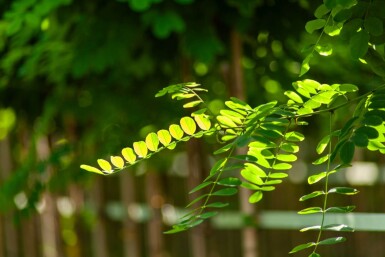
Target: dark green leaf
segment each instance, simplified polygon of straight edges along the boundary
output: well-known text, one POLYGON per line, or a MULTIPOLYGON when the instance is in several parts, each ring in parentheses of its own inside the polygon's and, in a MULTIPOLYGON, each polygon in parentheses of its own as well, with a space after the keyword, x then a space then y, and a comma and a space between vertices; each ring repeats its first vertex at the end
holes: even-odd
POLYGON ((356 146, 361 147, 367 147, 369 140, 366 134, 360 133, 355 132, 352 137, 351 139, 356 146))
POLYGON ((187 208, 193 205, 203 199, 209 196, 207 195, 209 194, 203 194, 205 195, 201 195, 190 202, 186 207, 187 208))
POLYGON ((337 237, 333 238, 330 238, 323 240, 319 242, 319 245, 328 245, 340 243, 345 241, 347 240, 343 237, 337 237))
POLYGON ((362 30, 355 33, 350 40, 349 45, 350 49, 350 53, 352 57, 356 59, 361 58, 365 55, 368 49, 369 35, 366 31, 362 30))
POLYGON ((365 19, 364 24, 365 30, 369 32, 370 34, 374 36, 378 36, 382 35, 383 31, 383 21, 376 17, 370 16, 365 19))
POLYGON ((224 178, 219 181, 218 182, 219 185, 230 186, 238 186, 242 184, 242 181, 241 183, 240 179, 233 177, 226 177, 228 178, 224 178))
POLYGON ((321 4, 315 11, 314 13, 315 17, 320 19, 324 17, 323 16, 329 13, 330 11, 330 9, 325 6, 327 5, 321 4))
POLYGON ((202 189, 213 183, 213 181, 206 181, 202 183, 195 187, 189 192, 190 194, 200 190, 201 189, 202 189))
POLYGON ((290 254, 293 253, 309 248, 316 245, 314 242, 310 242, 308 243, 299 245, 295 247, 289 252, 290 254))
POLYGON ((298 200, 303 201, 313 198, 314 198, 321 195, 323 195, 326 193, 323 191, 315 191, 311 193, 303 196, 298 200))
POLYGON ((367 126, 362 126, 364 127, 361 127, 355 130, 355 133, 360 134, 366 134, 369 139, 374 139, 378 137, 379 135, 378 131, 375 128, 367 126))
POLYGON ((225 189, 221 189, 213 193, 212 194, 212 195, 221 196, 230 196, 235 194, 239 191, 235 188, 223 188, 225 189))
POLYGON ((205 206, 208 208, 221 208, 225 207, 229 205, 228 203, 216 202, 212 203, 209 204, 205 206))
POLYGON ((198 216, 198 218, 205 219, 211 218, 212 217, 218 214, 218 212, 214 211, 210 212, 207 212, 202 214, 198 216))
POLYGON ((359 191, 356 189, 348 187, 336 187, 331 189, 327 192, 332 193, 336 193, 346 195, 353 195, 358 193, 359 191))
POLYGON ((347 213, 353 211, 355 208, 355 206, 348 206, 344 207, 331 207, 327 209, 326 208, 326 212, 333 213, 347 213))
POLYGON ((382 124, 383 122, 382 118, 378 116, 374 115, 365 115, 365 117, 362 122, 363 124, 371 126, 377 126, 382 124))
POLYGON ((282 144, 281 147, 282 150, 289 153, 295 153, 299 151, 299 147, 296 144, 288 142, 286 142, 282 144))
POLYGON ((320 29, 324 27, 326 23, 326 20, 324 19, 317 19, 309 21, 308 21, 305 26, 306 31, 310 34, 311 34, 316 30, 320 29))
POLYGON ((228 159, 227 158, 223 158, 225 159, 218 160, 215 164, 211 169, 210 171, 210 175, 213 175, 220 171, 225 165, 226 164, 228 159))
POLYGON ((345 164, 351 163, 352 159, 353 159, 355 150, 355 146, 353 142, 351 141, 346 141, 342 146, 340 150, 340 155, 341 161, 345 164))

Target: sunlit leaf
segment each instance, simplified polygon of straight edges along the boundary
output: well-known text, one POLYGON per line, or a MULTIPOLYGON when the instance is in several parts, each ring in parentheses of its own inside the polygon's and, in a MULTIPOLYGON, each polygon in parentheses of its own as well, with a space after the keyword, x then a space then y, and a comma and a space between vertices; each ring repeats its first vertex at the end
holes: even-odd
POLYGON ((211 123, 209 119, 206 115, 202 114, 200 115, 195 115, 194 118, 196 122, 200 128, 200 129, 205 130, 209 130, 211 126, 211 123))
POLYGON ((156 135, 153 131, 146 136, 145 142, 147 147, 150 151, 156 151, 158 149, 159 141, 157 134, 156 135))
POLYGON ((233 120, 226 116, 221 116, 221 115, 216 117, 218 121, 222 127, 233 128, 238 126, 233 120))
POLYGON ((301 97, 296 93, 293 91, 285 91, 284 94, 289 98, 298 103, 303 103, 303 101, 301 97))
POLYGON ((325 210, 327 211, 324 212, 335 213, 348 213, 354 210, 355 208, 355 206, 347 206, 343 207, 331 207, 325 210))
POLYGON ((287 173, 275 172, 274 173, 270 173, 269 176, 269 178, 276 179, 280 179, 288 177, 288 174, 287 173))
POLYGON ((251 169, 246 168, 242 170, 241 169, 241 174, 243 178, 257 185, 261 185, 263 184, 263 180, 251 169))
POLYGON ((323 230, 332 231, 350 232, 354 232, 354 229, 344 224, 328 224, 330 225, 325 225, 323 228, 323 230))
POLYGON ((281 161, 288 162, 293 162, 297 160, 297 156, 293 154, 277 154, 276 158, 281 161))
POLYGON ((272 168, 276 170, 288 170, 292 168, 292 165, 287 163, 278 163, 274 164, 272 168))
POLYGON ((295 153, 299 151, 299 146, 296 145, 296 144, 288 142, 286 142, 282 144, 281 147, 282 150, 289 153, 295 153))
POLYGON ((196 129, 196 124, 194 120, 190 117, 184 117, 180 119, 180 124, 183 130, 186 134, 191 135, 195 133, 196 129))
POLYGON ((321 172, 321 173, 313 175, 308 177, 308 183, 311 184, 317 183, 317 182, 321 180, 327 176, 327 172, 321 172))
POLYGON ((287 141, 296 142, 303 141, 305 137, 304 136, 304 135, 299 132, 295 131, 290 131, 292 132, 289 132, 285 134, 285 138, 287 141))
POLYGON ((250 204, 251 203, 256 203, 260 201, 263 197, 263 193, 260 191, 256 191, 258 192, 255 192, 250 196, 248 200, 250 204))
POLYGON ((119 156, 111 156, 110 159, 111 159, 111 163, 118 168, 122 169, 124 166, 124 160, 119 156))
POLYGON ((133 147, 135 152, 139 157, 144 158, 147 156, 148 150, 145 142, 143 141, 133 142, 133 147))
POLYGON ((313 165, 319 165, 323 163, 324 163, 329 159, 330 155, 329 154, 324 156, 323 156, 312 162, 313 165))
POLYGON ((169 126, 169 131, 172 137, 173 137, 178 140, 180 140, 183 136, 184 133, 180 126, 175 124, 173 124, 169 126))
POLYGON ((137 157, 136 156, 132 148, 128 147, 127 147, 123 149, 122 150, 122 155, 126 161, 130 163, 131 164, 133 164, 136 160, 137 157))
POLYGON ((201 100, 197 100, 195 101, 194 101, 187 103, 183 105, 183 108, 191 108, 197 106, 201 103, 203 102, 201 100))
POLYGON ((325 149, 329 143, 330 141, 330 137, 331 139, 330 135, 326 135, 328 136, 323 137, 318 144, 316 148, 316 152, 319 154, 321 154, 325 149))
POLYGON ((168 146, 170 144, 171 140, 172 139, 170 134, 169 131, 162 129, 164 130, 159 130, 157 133, 158 138, 161 143, 165 146, 168 146))
POLYGON ((97 161, 102 170, 108 172, 112 172, 112 168, 111 164, 107 161, 103 159, 98 159, 97 161))
POLYGON ((90 172, 93 172, 99 174, 105 174, 102 171, 97 168, 92 166, 86 165, 85 166, 84 164, 80 166, 80 168, 90 172))

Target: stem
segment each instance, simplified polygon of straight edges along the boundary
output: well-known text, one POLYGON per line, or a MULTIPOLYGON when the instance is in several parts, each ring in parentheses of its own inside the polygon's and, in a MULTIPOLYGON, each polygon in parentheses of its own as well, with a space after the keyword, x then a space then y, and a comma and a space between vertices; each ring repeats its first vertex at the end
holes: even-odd
MULTIPOLYGON (((325 193, 323 205, 322 218, 321 222, 320 231, 319 231, 315 247, 314 248, 313 253, 315 253, 321 238, 325 220, 326 214, 327 203, 328 197, 328 181, 330 170, 331 162, 330 158, 328 158, 327 167, 327 174, 325 180, 325 184, 324 191, 325 193)), ((329 112, 329 133, 330 137, 332 133, 332 117, 333 113, 331 112, 329 112)), ((330 141, 328 149, 329 155, 331 154, 332 150, 332 142, 330 141)))

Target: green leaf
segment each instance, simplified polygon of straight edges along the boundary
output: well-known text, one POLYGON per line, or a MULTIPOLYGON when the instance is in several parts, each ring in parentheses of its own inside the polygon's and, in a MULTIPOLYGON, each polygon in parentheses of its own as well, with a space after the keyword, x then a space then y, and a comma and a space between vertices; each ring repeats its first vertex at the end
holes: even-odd
POLYGON ((133 147, 135 152, 139 157, 144 158, 147 156, 148 150, 145 142, 143 141, 133 142, 133 147))
POLYGON ((293 154, 277 154, 276 158, 281 161, 288 162, 293 162, 297 160, 297 156, 293 154))
POLYGON ((292 254, 290 253, 295 253, 302 250, 309 248, 316 245, 314 242, 310 242, 308 243, 302 244, 295 247, 288 253, 292 254))
POLYGON ((171 140, 172 139, 170 134, 169 131, 162 129, 157 132, 157 135, 159 140, 164 146, 168 146, 170 144, 171 140))
POLYGON ((321 45, 319 44, 315 46, 315 50, 322 56, 329 56, 333 53, 333 49, 332 48, 329 44, 325 45, 321 45))
POLYGON ((344 224, 328 224, 330 225, 325 225, 323 228, 323 230, 332 231, 349 232, 354 232, 354 229, 344 224))
POLYGON ((317 253, 313 252, 307 257, 321 257, 321 255, 317 253))
POLYGON ((286 142, 282 144, 281 147, 282 150, 289 153, 295 153, 299 151, 299 147, 296 144, 288 142, 286 142))
POLYGON ((288 174, 287 173, 273 172, 275 173, 270 173, 269 176, 269 178, 276 179, 280 179, 288 177, 288 174))
POLYGON ((369 140, 366 134, 360 133, 355 132, 351 138, 352 141, 356 146, 361 147, 367 147, 369 143, 369 140))
POLYGON ((282 180, 278 179, 274 179, 276 180, 269 180, 267 181, 263 184, 264 186, 273 185, 281 184, 282 182, 282 180))
POLYGON ((183 105, 183 108, 192 108, 197 106, 201 103, 203 102, 201 100, 197 100, 195 101, 194 101, 187 103, 183 105))
POLYGON ((319 242, 319 245, 330 245, 339 243, 344 242, 347 240, 343 237, 333 237, 335 238, 330 238, 323 240, 319 242))
POLYGON ((153 132, 152 132, 148 134, 145 140, 146 145, 148 149, 152 151, 156 151, 158 149, 159 141, 157 134, 153 132))
POLYGON ((303 101, 301 97, 296 93, 293 91, 285 91, 284 94, 289 98, 295 102, 299 103, 303 103, 303 101))
POLYGON ((362 122, 363 124, 371 126, 378 126, 382 124, 383 123, 383 119, 380 117, 376 115, 365 115, 365 116, 362 122))
POLYGON ((376 17, 370 16, 365 19, 364 24, 365 30, 369 32, 371 35, 376 36, 381 36, 383 33, 383 21, 376 17))
POLYGON ((178 140, 180 140, 183 136, 184 133, 180 126, 175 124, 173 124, 169 126, 169 129, 171 136, 178 140))
POLYGON ((350 84, 342 84, 338 86, 338 90, 341 92, 354 92, 358 91, 358 87, 356 85, 350 84))
POLYGON ((255 141, 250 143, 249 146, 250 148, 261 149, 274 148, 278 146, 273 142, 266 138, 264 137, 256 136, 252 138, 256 140, 255 141))
POLYGON ((357 32, 351 37, 349 44, 351 56, 356 59, 361 58, 365 55, 368 49, 369 35, 366 31, 362 30, 361 30, 357 32))
POLYGON ((208 186, 209 185, 210 185, 214 182, 212 181, 206 181, 202 183, 192 189, 189 193, 190 194, 191 194, 200 190, 208 186))
POLYGON ((221 126, 221 127, 230 128, 238 127, 238 126, 233 120, 226 116, 218 116, 216 117, 221 126))
POLYGON ((252 163, 245 163, 245 169, 249 170, 254 174, 259 177, 265 177, 267 176, 264 170, 263 170, 259 167, 256 165, 252 163))
POLYGON ((214 175, 215 174, 221 170, 225 165, 226 164, 228 159, 227 158, 223 158, 223 159, 217 161, 211 169, 210 172, 210 176, 214 175))
POLYGON ((184 117, 180 119, 180 124, 184 132, 189 135, 193 135, 195 133, 196 129, 196 124, 194 120, 190 117, 184 117))
POLYGON ((254 193, 249 197, 249 200, 248 198, 249 203, 256 203, 260 201, 263 197, 263 193, 260 191, 258 191, 254 193))
POLYGON ((246 168, 242 170, 241 169, 241 174, 243 178, 257 185, 261 185, 263 184, 263 180, 251 169, 246 168))
MULTIPOLYGON (((301 65, 300 73, 299 75, 300 77, 307 73, 310 69, 310 63, 309 65, 311 58, 312 60, 313 54, 308 54, 310 55, 307 55, 305 59, 303 61, 301 65)), ((300 94, 302 93, 297 90, 300 94)), ((306 96, 305 94, 304 96, 306 96)))
POLYGON ((213 202, 215 203, 211 203, 205 206, 208 208, 221 208, 226 207, 230 204, 226 203, 218 202, 213 202))
POLYGON ((238 186, 242 184, 241 180, 237 178, 233 177, 226 177, 228 178, 224 178, 217 182, 219 185, 228 186, 238 186))
POLYGON ((321 173, 313 175, 308 177, 308 184, 312 184, 316 183, 321 180, 327 176, 327 172, 321 172, 321 173))
POLYGON ((214 155, 220 154, 226 152, 231 149, 234 145, 234 143, 229 143, 231 144, 228 144, 219 149, 214 152, 214 155))
POLYGON ((298 142, 303 141, 305 137, 304 136, 304 135, 299 132, 296 131, 292 131, 285 134, 285 139, 288 141, 294 142, 298 142))
POLYGON ((198 202, 204 198, 208 197, 210 195, 206 194, 202 194, 204 195, 201 195, 198 197, 192 200, 186 207, 187 208, 193 205, 198 202))
POLYGON ((276 170, 288 170, 292 168, 292 165, 287 163, 278 163, 274 164, 272 168, 276 170))
POLYGON ((328 135, 324 137, 323 137, 319 143, 318 144, 316 148, 316 152, 319 154, 321 154, 326 148, 330 141, 331 137, 332 136, 328 135))
POLYGON ((327 211, 324 212, 333 213, 347 213, 352 212, 355 208, 355 206, 348 206, 344 207, 331 207, 325 210, 327 211))
POLYGON ((314 165, 319 165, 323 163, 324 163, 329 159, 330 155, 329 154, 324 156, 323 156, 319 158, 313 162, 311 163, 314 165))
POLYGON ((219 196, 230 196, 235 194, 239 191, 235 188, 223 188, 225 189, 221 189, 213 193, 212 194, 212 195, 219 196))
POLYGON ((101 174, 103 175, 104 173, 97 168, 92 166, 86 165, 84 165, 84 164, 80 166, 80 168, 90 172, 95 172, 93 173, 101 174))
POLYGON ((275 187, 273 186, 263 186, 259 188, 259 190, 264 191, 271 191, 275 190, 275 187))
POLYGON ((298 200, 303 201, 317 197, 321 195, 325 195, 325 192, 323 191, 315 191, 311 193, 303 196, 298 200))
POLYGON ((346 141, 342 146, 340 150, 340 155, 341 161, 345 164, 350 164, 354 156, 355 147, 353 142, 351 141, 346 141))
POLYGON ((312 97, 311 100, 318 102, 322 104, 330 104, 334 99, 333 97, 338 93, 334 91, 327 91, 318 94, 312 97))
POLYGON ((302 214, 304 215, 318 213, 322 213, 322 211, 323 213, 322 208, 318 207, 311 207, 304 209, 298 212, 298 214, 302 214))
POLYGON ((328 8, 323 4, 321 4, 315 11, 314 13, 315 17, 321 19, 322 17, 330 12, 330 9, 328 8))
POLYGON ((102 170, 107 172, 110 173, 112 172, 112 168, 111 164, 107 161, 103 159, 98 159, 97 161, 102 170))
POLYGON ((210 212, 207 212, 202 214, 198 216, 198 218, 205 219, 211 218, 212 217, 218 214, 218 212, 214 211, 210 212))
POLYGON ((316 30, 320 29, 324 27, 326 23, 326 20, 324 19, 317 19, 309 21, 308 21, 305 26, 306 31, 310 34, 311 34, 316 30))
POLYGON ((122 149, 122 155, 126 161, 130 163, 131 164, 133 164, 136 160, 137 157, 136 156, 134 153, 133 149, 129 147, 125 147, 127 148, 122 149))
POLYGON ((354 195, 358 193, 359 191, 356 189, 348 187, 336 187, 331 189, 327 192, 332 193, 336 193, 346 195, 354 195))
POLYGON ((118 168, 121 169, 124 167, 124 160, 119 156, 111 156, 110 159, 111 159, 111 163, 118 168))
POLYGON ((208 117, 206 116, 208 115, 201 114, 199 115, 195 115, 194 118, 196 122, 200 128, 200 129, 205 130, 205 131, 210 129, 211 125, 211 123, 208 117))

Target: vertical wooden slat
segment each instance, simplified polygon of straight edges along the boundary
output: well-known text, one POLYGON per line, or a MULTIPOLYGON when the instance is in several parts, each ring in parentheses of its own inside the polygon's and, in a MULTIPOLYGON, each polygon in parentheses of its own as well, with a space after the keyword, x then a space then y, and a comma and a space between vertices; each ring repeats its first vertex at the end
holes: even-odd
MULTIPOLYGON (((10 257, 20 257, 18 242, 18 237, 16 228, 12 218, 13 216, 13 212, 9 212, 3 216, 2 222, 3 220, 4 240, 5 256, 10 257)), ((0 141, 0 159, 1 157, 0 166, 0 182, 5 181, 11 174, 12 168, 12 164, 11 149, 10 142, 8 137, 7 137, 0 141)))
POLYGON ((150 205, 152 216, 148 223, 147 229, 148 229, 147 237, 148 237, 147 245, 148 249, 148 257, 161 257, 165 256, 165 251, 164 247, 162 219, 161 208, 163 204, 164 198, 162 193, 160 180, 160 176, 157 172, 149 171, 146 175, 146 195, 147 201, 150 205))
MULTIPOLYGON (((137 256, 141 256, 140 251, 140 247, 139 232, 138 225, 127 215, 123 222, 123 238, 124 256, 127 257, 137 256)), ((123 204, 126 209, 135 202, 135 185, 133 175, 128 173, 131 171, 127 171, 120 175, 120 189, 121 199, 123 204)))
POLYGON ((105 216, 103 210, 102 211, 103 205, 103 190, 102 183, 101 179, 104 179, 99 177, 95 180, 91 199, 92 197, 92 202, 96 211, 97 217, 96 223, 92 231, 92 242, 93 256, 98 257, 108 257, 107 237, 105 223, 105 216))
MULTIPOLYGON (((238 32, 233 28, 230 35, 231 49, 231 62, 231 76, 232 80, 230 84, 230 93, 234 96, 242 100, 245 100, 245 92, 243 75, 243 71, 241 63, 242 55, 242 41, 240 36, 238 32)), ((258 241, 256 229, 251 227, 242 229, 243 257, 258 257, 258 241)), ((241 210, 245 215, 249 215, 251 217, 255 217, 255 211, 254 206, 249 203, 248 200, 250 194, 249 190, 242 188, 240 190, 240 202, 241 210)), ((237 149, 237 154, 246 154, 246 149, 237 149)))
MULTIPOLYGON (((47 257, 61 257, 61 252, 62 246, 60 243, 60 231, 58 221, 58 214, 56 206, 56 198, 49 192, 47 191, 42 194, 41 200, 43 205, 40 216, 41 222, 40 221, 41 226, 42 248, 43 255, 47 257)), ((49 156, 51 151, 50 147, 49 138, 46 136, 42 136, 37 142, 37 153, 39 160, 46 160, 49 156)), ((44 173, 42 174, 41 179, 44 183, 48 181, 52 175, 52 167, 48 165, 44 173)))

